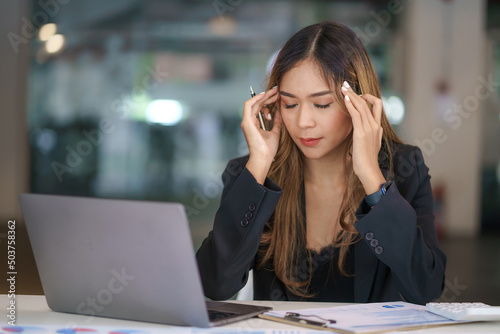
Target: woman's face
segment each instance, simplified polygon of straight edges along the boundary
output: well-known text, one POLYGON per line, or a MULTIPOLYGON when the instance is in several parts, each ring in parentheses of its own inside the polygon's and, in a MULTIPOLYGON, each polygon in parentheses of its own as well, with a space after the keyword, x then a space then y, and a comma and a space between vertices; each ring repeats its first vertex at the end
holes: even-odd
POLYGON ((319 159, 333 154, 345 141, 352 129, 352 122, 349 116, 343 112, 341 106, 334 102, 333 94, 323 80, 319 67, 311 61, 303 61, 297 66, 286 72, 281 81, 279 89, 280 95, 280 109, 283 121, 292 139, 308 159, 319 159))

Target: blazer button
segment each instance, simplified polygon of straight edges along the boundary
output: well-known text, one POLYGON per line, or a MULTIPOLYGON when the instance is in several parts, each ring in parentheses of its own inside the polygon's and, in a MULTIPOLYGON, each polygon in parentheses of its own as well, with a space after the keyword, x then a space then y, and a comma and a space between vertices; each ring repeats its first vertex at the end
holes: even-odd
POLYGON ((245 217, 246 219, 250 219, 253 215, 252 212, 248 211, 247 213, 246 211, 245 217))
POLYGON ((246 219, 242 219, 240 223, 242 227, 246 227, 248 225, 249 221, 246 219))
POLYGON ((256 207, 254 203, 250 203, 249 208, 249 209, 252 213, 254 211, 256 207))
POLYGON ((378 239, 373 239, 370 241, 370 245, 373 247, 379 246, 377 245, 379 244, 378 239))
POLYGON ((365 235, 365 239, 369 241, 373 239, 374 238, 374 234, 371 232, 367 232, 365 235))
POLYGON ((381 255, 383 252, 383 248, 382 246, 378 246, 375 248, 375 252, 377 255, 381 255))

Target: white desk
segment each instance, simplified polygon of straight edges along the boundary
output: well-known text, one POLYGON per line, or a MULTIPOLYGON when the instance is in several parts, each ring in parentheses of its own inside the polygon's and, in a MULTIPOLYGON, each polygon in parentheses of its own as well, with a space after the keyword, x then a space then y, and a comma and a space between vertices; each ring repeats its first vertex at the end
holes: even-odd
MULTIPOLYGON (((93 317, 55 312, 51 311, 48 307, 44 296, 22 295, 16 296, 16 325, 20 326, 37 325, 87 326, 113 326, 125 328, 165 328, 170 326, 158 324, 97 317, 93 317)), ((409 331, 407 333, 439 333, 443 332, 450 333, 500 333, 500 322, 486 322, 482 323, 475 323, 447 326, 409 331)), ((223 327, 246 329, 302 329, 299 327, 283 324, 258 318, 254 318, 227 325, 223 327)), ((246 302, 250 304, 270 306, 277 310, 283 310, 322 307, 330 307, 334 305, 347 305, 342 303, 318 303, 296 302, 256 301, 246 302)), ((0 326, 6 325, 6 310, 9 300, 6 295, 0 295, 0 307, 2 311, 0 313, 0 326)))

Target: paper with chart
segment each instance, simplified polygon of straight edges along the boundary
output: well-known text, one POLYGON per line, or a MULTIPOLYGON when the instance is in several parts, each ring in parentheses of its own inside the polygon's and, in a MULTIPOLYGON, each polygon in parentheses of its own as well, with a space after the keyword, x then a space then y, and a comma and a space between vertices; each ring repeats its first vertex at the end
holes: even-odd
POLYGON ((265 315, 271 316, 284 319, 287 312, 294 312, 300 314, 299 318, 305 315, 304 319, 312 320, 320 322, 327 320, 335 320, 335 323, 327 325, 329 328, 358 333, 426 326, 440 325, 462 323, 460 322, 451 320, 426 311, 425 306, 402 302, 387 302, 385 303, 374 303, 362 304, 334 307, 309 309, 282 311, 276 311, 266 312, 265 315))

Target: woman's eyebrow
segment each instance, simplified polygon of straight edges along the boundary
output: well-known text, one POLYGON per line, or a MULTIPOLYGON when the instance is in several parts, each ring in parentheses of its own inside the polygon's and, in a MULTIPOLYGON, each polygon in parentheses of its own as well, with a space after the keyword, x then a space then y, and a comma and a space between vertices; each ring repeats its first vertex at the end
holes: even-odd
MULTIPOLYGON (((333 92, 331 91, 322 91, 320 92, 314 93, 307 96, 308 97, 316 97, 325 95, 330 94, 333 92)), ((293 97, 291 98, 296 98, 296 96, 290 93, 285 92, 283 91, 279 91, 280 94, 284 96, 293 97)))

